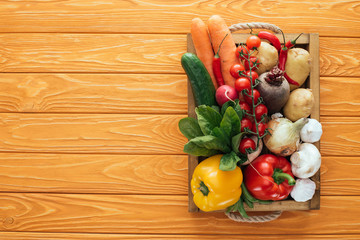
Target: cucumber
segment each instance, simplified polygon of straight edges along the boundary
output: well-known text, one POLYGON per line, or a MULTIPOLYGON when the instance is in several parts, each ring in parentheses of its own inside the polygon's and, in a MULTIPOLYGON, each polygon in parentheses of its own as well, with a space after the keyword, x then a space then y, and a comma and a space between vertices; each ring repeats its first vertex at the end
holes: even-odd
POLYGON ((193 94, 195 100, 196 106, 203 105, 212 106, 217 104, 215 96, 216 90, 209 74, 203 63, 201 61, 195 54, 191 53, 186 53, 182 55, 181 62, 182 66, 186 73, 190 82, 193 94))

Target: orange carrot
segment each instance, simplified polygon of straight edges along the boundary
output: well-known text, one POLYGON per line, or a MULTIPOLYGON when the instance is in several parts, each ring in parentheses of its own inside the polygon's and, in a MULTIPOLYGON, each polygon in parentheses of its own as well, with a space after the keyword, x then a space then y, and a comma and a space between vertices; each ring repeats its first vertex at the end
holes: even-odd
POLYGON ((217 52, 220 44, 224 37, 228 34, 223 43, 219 52, 220 57, 221 61, 221 67, 222 75, 226 85, 234 87, 235 78, 231 76, 230 71, 231 66, 236 63, 239 63, 239 59, 237 58, 235 53, 236 51, 236 46, 226 23, 224 19, 217 15, 214 15, 209 18, 208 23, 208 28, 214 52, 217 52))
POLYGON ((215 87, 216 90, 218 86, 218 85, 215 79, 215 78, 212 67, 212 61, 214 56, 213 49, 211 44, 209 35, 206 24, 199 18, 194 18, 193 20, 192 18, 191 29, 192 39, 195 47, 196 53, 198 57, 202 62, 205 66, 211 77, 213 83, 215 87))

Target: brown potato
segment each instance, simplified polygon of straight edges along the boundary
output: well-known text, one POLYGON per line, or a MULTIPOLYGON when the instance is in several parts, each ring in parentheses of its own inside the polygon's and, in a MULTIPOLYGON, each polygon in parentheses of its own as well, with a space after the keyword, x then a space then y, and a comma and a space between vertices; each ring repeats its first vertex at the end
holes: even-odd
POLYGON ((288 51, 287 59, 285 67, 285 71, 290 78, 295 81, 299 83, 299 86, 294 85, 290 83, 290 89, 291 91, 297 88, 303 84, 306 80, 309 74, 311 69, 310 60, 311 60, 310 55, 308 51, 302 48, 293 48, 288 51))
POLYGON ((261 42, 261 44, 259 48, 258 49, 257 53, 253 53, 258 59, 260 63, 257 70, 256 71, 259 75, 265 72, 270 71, 273 67, 277 65, 278 61, 278 53, 277 49, 273 46, 266 42, 261 42))
POLYGON ((283 109, 284 116, 290 120, 292 121, 296 121, 301 118, 305 118, 309 116, 314 108, 315 100, 311 89, 299 88, 291 92, 288 100, 283 109))

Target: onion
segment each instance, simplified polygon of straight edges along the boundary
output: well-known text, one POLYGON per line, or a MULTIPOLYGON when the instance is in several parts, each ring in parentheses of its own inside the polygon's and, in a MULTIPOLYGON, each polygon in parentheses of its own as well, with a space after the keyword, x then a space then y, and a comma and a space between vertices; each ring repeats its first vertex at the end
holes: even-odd
POLYGON ((308 118, 302 118, 294 123, 286 118, 277 118, 269 121, 268 126, 270 134, 266 135, 264 138, 264 143, 269 150, 273 153, 277 155, 284 156, 288 156, 295 152, 299 146, 300 138, 300 132, 303 126, 308 122, 308 118))

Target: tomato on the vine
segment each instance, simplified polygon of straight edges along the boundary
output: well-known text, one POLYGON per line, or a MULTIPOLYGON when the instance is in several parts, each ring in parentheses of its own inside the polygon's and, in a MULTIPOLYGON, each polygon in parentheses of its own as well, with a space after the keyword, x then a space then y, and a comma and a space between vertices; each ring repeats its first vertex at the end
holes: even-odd
POLYGON ((247 49, 253 50, 251 49, 258 48, 261 44, 261 40, 258 36, 252 35, 248 37, 246 41, 246 46, 249 48, 247 49))
POLYGON ((236 52, 236 56, 242 60, 244 60, 247 55, 248 55, 249 51, 247 47, 243 45, 239 45, 237 48, 235 54, 236 52))
POLYGON ((233 65, 232 65, 230 69, 230 74, 235 78, 239 78, 241 75, 240 76, 239 71, 241 72, 245 70, 245 67, 241 64, 237 63, 233 65))
POLYGON ((245 102, 240 102, 239 104, 240 108, 249 114, 251 114, 251 108, 249 104, 245 102))
MULTIPOLYGON (((265 130, 266 130, 268 126, 267 123, 260 122, 259 124, 258 122, 258 127, 259 135, 260 137, 264 135, 265 134, 265 130)), ((252 130, 255 134, 257 132, 256 129, 255 123, 252 127, 251 132, 252 130)))
MULTIPOLYGON (((258 100, 260 96, 260 94, 258 90, 257 89, 253 89, 254 104, 257 104, 258 100)), ((251 95, 251 90, 247 92, 249 94, 243 94, 244 96, 245 103, 246 102, 251 105, 252 103, 252 98, 249 96, 247 95, 251 95)))
POLYGON ((245 77, 241 77, 235 80, 235 88, 237 92, 240 92, 245 89, 249 91, 251 88, 251 83, 249 79, 245 77))
POLYGON ((250 70, 246 70, 248 71, 245 71, 245 73, 248 77, 249 76, 248 78, 252 80, 252 84, 254 84, 256 79, 260 76, 253 70, 252 70, 250 75, 250 70), (250 77, 251 76, 251 79, 250 77))
POLYGON ((250 138, 244 138, 240 141, 239 150, 240 152, 244 154, 246 154, 246 149, 250 148, 254 150, 256 149, 256 145, 254 141, 250 138))
POLYGON ((257 121, 260 121, 263 115, 267 115, 268 114, 268 110, 267 107, 263 104, 258 104, 260 105, 256 106, 254 111, 255 113, 255 117, 257 121))
POLYGON ((250 59, 248 60, 249 59, 245 59, 244 64, 246 70, 250 70, 250 67, 252 68, 252 72, 255 67, 254 68, 255 63, 259 64, 260 63, 257 57, 253 56, 250 56, 250 59), (249 60, 250 60, 250 65, 249 64, 249 60))
POLYGON ((244 132, 246 127, 247 128, 250 130, 252 130, 253 125, 251 120, 248 118, 247 117, 243 117, 241 121, 241 132, 244 132))

